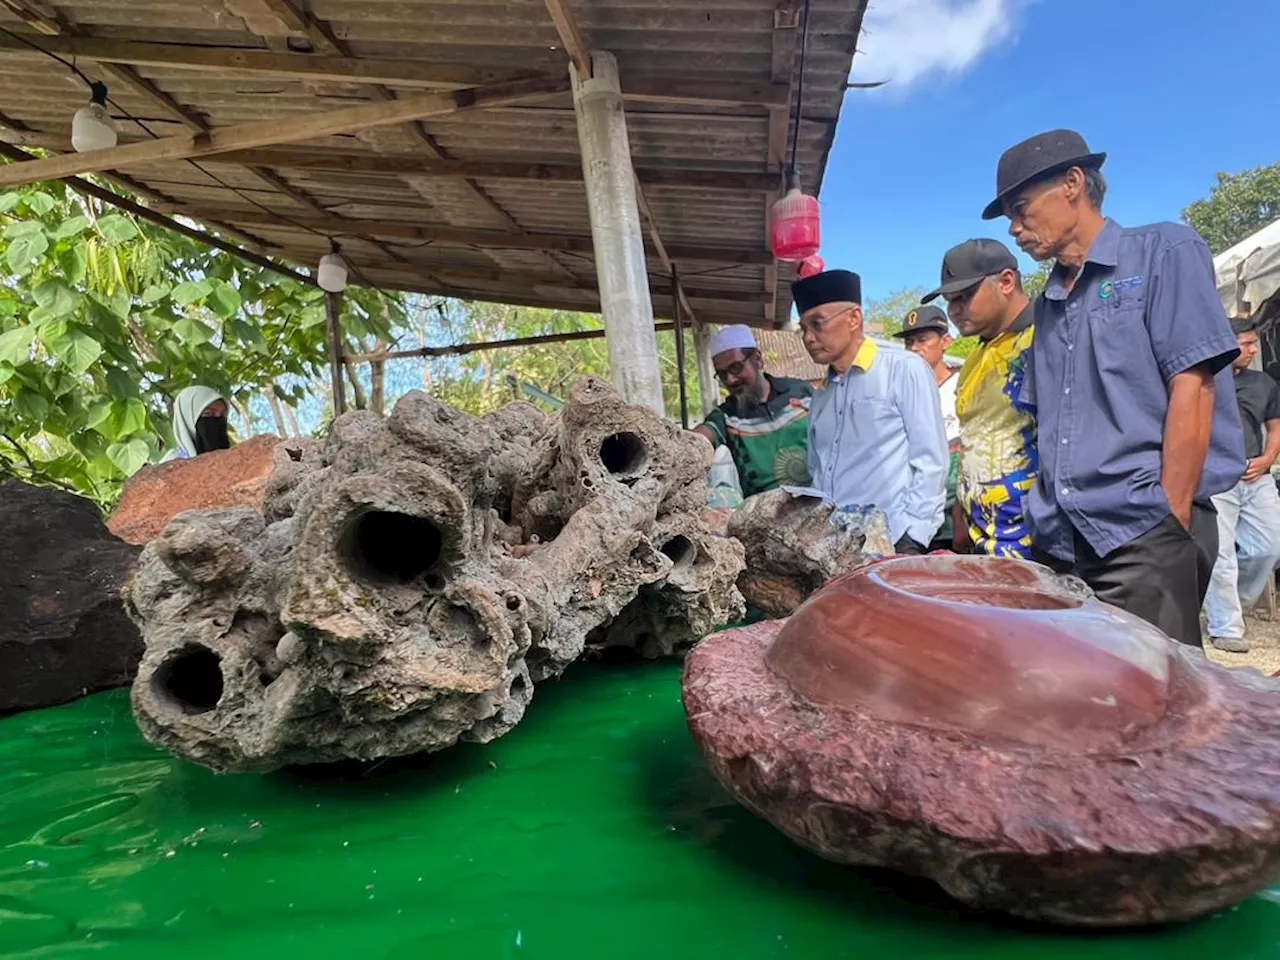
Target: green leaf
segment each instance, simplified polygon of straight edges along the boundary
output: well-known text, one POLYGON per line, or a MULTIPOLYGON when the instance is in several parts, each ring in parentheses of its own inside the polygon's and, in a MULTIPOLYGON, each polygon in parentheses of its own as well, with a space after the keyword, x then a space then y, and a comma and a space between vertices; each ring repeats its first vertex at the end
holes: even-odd
POLYGON ((15 372, 15 366, 7 361, 0 361, 0 385, 2 385, 10 380, 13 376, 15 372))
POLYGON ((118 401, 114 404, 112 422, 115 429, 115 436, 122 437, 139 432, 146 427, 148 419, 147 407, 139 400, 134 398, 129 398, 122 403, 118 401))
POLYGON ((200 321, 185 317, 178 320, 174 326, 174 330, 182 341, 189 346, 196 346, 209 342, 216 332, 200 321))
POLYGON ((46 252, 49 245, 44 233, 41 231, 24 233, 10 240, 6 253, 6 260, 11 270, 15 273, 24 273, 31 263, 46 252))
POLYGON ((11 319, 16 315, 17 305, 14 300, 6 296, 0 295, 0 319, 11 319))
POLYGON ((228 327, 235 338, 247 345, 255 352, 264 353, 268 352, 268 346, 259 329, 251 324, 237 319, 229 320, 228 327))
POLYGON ((112 314, 122 320, 127 319, 131 313, 132 299, 128 291, 118 289, 109 294, 100 294, 98 298, 101 304, 107 308, 112 314))
POLYGON ((31 220, 23 220, 14 223, 6 227, 4 234, 5 240, 14 240, 20 237, 38 234, 44 235, 44 227, 39 221, 31 220))
POLYGON ((233 316, 241 309, 242 303, 239 291, 233 286, 225 281, 216 281, 208 298, 208 304, 220 317, 227 319, 233 316))
POLYGON ((98 428, 107 426, 115 405, 109 396, 96 396, 90 403, 86 413, 85 426, 90 429, 97 430, 107 436, 106 431, 98 428))
POLYGON ((30 390, 23 390, 14 399, 14 409, 21 415, 38 424, 43 423, 49 411, 49 404, 47 400, 41 393, 30 390))
POLYGON ((55 279, 46 281, 36 286, 32 292, 36 303, 54 317, 64 317, 74 312, 77 306, 78 296, 61 281, 55 279))
POLYGON ((22 326, 0 334, 0 361, 5 361, 15 366, 27 360, 29 356, 30 347, 34 339, 36 331, 33 326, 22 326))
POLYGON ((81 215, 75 215, 63 221, 53 232, 52 237, 55 242, 77 236, 87 229, 91 222, 87 216, 81 215))
POLYGON ((135 379, 124 371, 114 368, 107 370, 106 377, 107 386, 111 395, 117 398, 137 396, 139 392, 139 388, 135 379))
POLYGON ((99 342, 78 326, 70 326, 64 334, 49 344, 51 351, 63 361, 69 369, 78 374, 85 372, 102 355, 102 348, 99 342))
POLYGON ((143 305, 151 305, 163 299, 170 294, 171 290, 170 286, 166 284, 150 284, 144 291, 139 299, 143 305))
POLYGON ((23 198, 27 208, 40 217, 48 215, 56 206, 56 200, 45 192, 36 190, 29 193, 23 198))
POLYGON ((149 461, 151 452, 147 443, 142 438, 133 438, 125 442, 112 444, 107 450, 107 455, 111 462, 123 474, 129 477, 149 461))
POLYGON ((170 295, 174 303, 184 307, 201 300, 208 296, 213 291, 210 282, 203 281, 188 281, 178 284, 172 291, 170 295))
POLYGON ((138 236, 138 230, 132 220, 120 214, 110 214, 100 218, 97 222, 98 229, 104 236, 113 241, 123 243, 131 240, 138 236))
POLYGON ((0 213, 8 213, 15 208, 22 198, 22 195, 16 191, 9 191, 0 196, 0 213))
POLYGON ((78 285, 84 282, 87 272, 86 246, 83 241, 79 241, 58 254, 58 263, 66 280, 71 284, 78 285))
POLYGON ((68 323, 66 319, 52 316, 44 307, 31 313, 31 319, 41 342, 52 352, 54 343, 67 335, 68 323), (40 319, 36 319, 36 314, 41 314, 40 319))

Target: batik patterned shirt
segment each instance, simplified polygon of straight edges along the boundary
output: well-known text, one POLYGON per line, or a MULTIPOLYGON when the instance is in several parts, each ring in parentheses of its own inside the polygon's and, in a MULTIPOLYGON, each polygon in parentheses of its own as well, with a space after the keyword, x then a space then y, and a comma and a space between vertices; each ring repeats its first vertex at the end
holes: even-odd
POLYGON ((1026 559, 1031 557, 1031 532, 1022 501, 1034 485, 1039 464, 1035 410, 1019 398, 1030 361, 1033 336, 1034 305, 1029 304, 1008 330, 981 344, 970 354, 960 373, 956 390, 956 408, 962 429, 957 495, 976 553, 1026 559))

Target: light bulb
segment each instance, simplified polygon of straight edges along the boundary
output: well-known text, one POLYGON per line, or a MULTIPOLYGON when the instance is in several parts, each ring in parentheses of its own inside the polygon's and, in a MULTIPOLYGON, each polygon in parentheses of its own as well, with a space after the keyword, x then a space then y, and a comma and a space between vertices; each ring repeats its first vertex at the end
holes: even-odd
POLYGON ((325 255, 320 259, 319 266, 316 276, 318 284, 322 290, 331 293, 340 293, 345 289, 347 281, 347 265, 335 247, 333 252, 325 255))
POLYGON ((76 112, 73 118, 71 140, 73 148, 77 153, 111 148, 118 144, 118 134, 114 124, 105 107, 107 89, 104 84, 94 83, 91 87, 91 102, 76 112))

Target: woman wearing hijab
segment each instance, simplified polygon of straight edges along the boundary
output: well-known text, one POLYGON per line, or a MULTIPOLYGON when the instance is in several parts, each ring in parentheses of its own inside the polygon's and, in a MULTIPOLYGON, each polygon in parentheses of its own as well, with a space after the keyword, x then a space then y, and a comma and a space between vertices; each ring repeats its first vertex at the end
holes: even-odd
POLYGON ((175 446, 164 456, 163 461, 187 459, 216 450, 229 449, 231 445, 228 433, 228 405, 224 397, 210 387, 195 385, 183 389, 174 401, 172 426, 175 446))

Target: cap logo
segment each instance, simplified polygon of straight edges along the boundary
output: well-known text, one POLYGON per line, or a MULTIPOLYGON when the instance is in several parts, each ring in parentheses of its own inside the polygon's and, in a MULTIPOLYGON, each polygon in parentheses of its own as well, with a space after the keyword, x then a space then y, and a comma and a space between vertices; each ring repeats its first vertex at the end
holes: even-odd
POLYGON ((917 311, 912 310, 908 315, 906 319, 906 326, 915 326, 918 319, 917 311))

